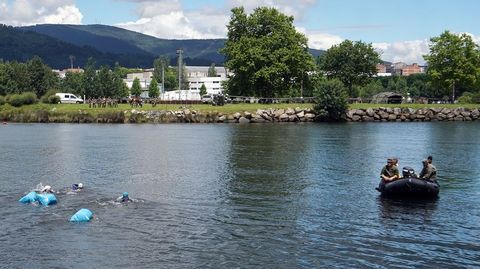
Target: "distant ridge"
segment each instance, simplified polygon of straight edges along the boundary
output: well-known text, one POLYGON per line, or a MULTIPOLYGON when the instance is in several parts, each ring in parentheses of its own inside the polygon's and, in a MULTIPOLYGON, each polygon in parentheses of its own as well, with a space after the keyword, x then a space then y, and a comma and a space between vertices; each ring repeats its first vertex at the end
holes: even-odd
MULTIPOLYGON (((116 62, 125 67, 136 67, 145 68, 152 67, 154 59, 160 56, 168 56, 171 60, 171 64, 175 64, 176 50, 180 48, 184 51, 185 62, 189 65, 209 65, 213 63, 219 66, 224 65, 224 57, 219 51, 224 45, 226 39, 198 39, 176 40, 162 39, 117 27, 97 24, 91 25, 43 24, 17 28, 5 26, 0 26, 0 58, 7 60, 27 61, 35 55, 40 56, 45 62, 54 68, 64 69, 70 65, 69 56, 75 55, 75 66, 83 67, 88 57, 93 57, 99 65, 107 64, 111 66, 116 62)), ((318 57, 323 51, 310 49, 311 54, 318 57)))

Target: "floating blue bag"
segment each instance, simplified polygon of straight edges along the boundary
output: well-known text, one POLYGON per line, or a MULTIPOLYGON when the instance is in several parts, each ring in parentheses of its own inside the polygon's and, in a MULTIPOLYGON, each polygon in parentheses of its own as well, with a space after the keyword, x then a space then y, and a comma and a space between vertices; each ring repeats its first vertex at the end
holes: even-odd
POLYGON ((45 206, 51 205, 57 203, 57 200, 54 194, 48 193, 44 194, 37 194, 36 196, 39 203, 45 206))
POLYGON ((87 222, 91 220, 93 216, 93 214, 90 210, 86 209, 81 209, 73 215, 70 219, 71 222, 87 222))
POLYGON ((36 201, 37 201, 37 194, 33 191, 29 193, 20 199, 19 202, 24 203, 32 203, 36 201))

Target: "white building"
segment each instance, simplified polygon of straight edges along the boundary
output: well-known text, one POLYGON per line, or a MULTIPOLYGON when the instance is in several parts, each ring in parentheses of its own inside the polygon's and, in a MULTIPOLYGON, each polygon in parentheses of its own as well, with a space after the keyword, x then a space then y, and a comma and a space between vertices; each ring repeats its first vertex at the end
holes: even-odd
MULTIPOLYGON (((133 81, 137 78, 138 78, 142 90, 142 94, 139 96, 143 98, 148 98, 148 89, 152 80, 153 74, 153 72, 147 71, 145 72, 137 73, 133 73, 127 74, 127 78, 123 80, 129 89, 131 89, 133 84, 133 81)), ((160 89, 161 84, 159 84, 160 86, 159 85, 160 89)))
POLYGON ((208 94, 218 94, 223 93, 224 90, 223 83, 228 80, 227 74, 227 70, 223 67, 215 67, 215 70, 218 76, 214 77, 208 77, 208 71, 210 67, 208 66, 186 66, 187 73, 187 77, 189 84, 189 90, 193 92, 200 92, 200 88, 205 85, 208 94))
MULTIPOLYGON (((159 81, 160 95, 160 100, 201 100, 200 91, 201 86, 205 85, 208 94, 218 94, 224 92, 223 83, 228 80, 227 75, 227 70, 223 67, 215 67, 217 75, 216 77, 208 77, 209 66, 186 66, 185 69, 187 73, 186 75, 189 87, 186 89, 180 91, 168 91, 164 93, 161 92, 161 81, 159 81)), ((148 98, 148 88, 152 80, 153 72, 150 70, 145 72, 128 74, 126 79, 124 81, 130 90, 136 77, 139 79, 142 90, 141 98, 148 98)))

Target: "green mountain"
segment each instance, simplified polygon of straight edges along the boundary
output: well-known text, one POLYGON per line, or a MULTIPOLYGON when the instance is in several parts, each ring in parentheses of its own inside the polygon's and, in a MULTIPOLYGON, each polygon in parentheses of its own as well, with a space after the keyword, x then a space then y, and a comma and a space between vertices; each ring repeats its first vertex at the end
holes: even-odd
POLYGON ((50 36, 9 26, 0 25, 0 59, 7 61, 13 61, 26 62, 36 55, 42 58, 43 62, 47 64, 53 68, 62 69, 70 67, 70 55, 75 56, 74 66, 83 67, 89 57, 94 58, 98 66, 103 65, 113 66, 117 62, 124 66, 135 67, 151 67, 154 56, 137 53, 113 53, 103 52, 89 46, 81 46, 61 41, 50 36))
MULTIPOLYGON (((68 43, 85 46, 89 46, 106 53, 130 53, 145 54, 157 56, 167 56, 172 59, 173 64, 176 57, 176 49, 182 49, 188 65, 210 65, 212 62, 222 66, 225 58, 218 52, 224 45, 226 39, 196 39, 178 40, 162 39, 117 27, 104 25, 80 25, 44 24, 23 28, 53 37, 68 43)), ((320 50, 310 49, 310 51, 315 57, 320 55, 324 52, 320 50)))
MULTIPOLYGON (((75 55, 74 65, 83 67, 88 57, 93 57, 99 65, 107 64, 111 66, 116 62, 125 67, 134 67, 147 68, 153 66, 153 60, 159 56, 166 56, 171 59, 171 63, 175 65, 176 53, 177 49, 182 49, 184 53, 184 58, 187 65, 202 65, 207 66, 214 62, 217 66, 222 66, 224 62, 224 56, 218 52, 224 45, 225 39, 185 40, 174 40, 162 39, 112 26, 100 25, 78 25, 45 24, 36 26, 18 27, 0 26, 0 59, 7 60, 27 61, 35 55, 39 56, 53 68, 67 68, 70 64, 69 55, 75 55)), ((316 50, 309 50, 316 57, 324 51, 316 50)))

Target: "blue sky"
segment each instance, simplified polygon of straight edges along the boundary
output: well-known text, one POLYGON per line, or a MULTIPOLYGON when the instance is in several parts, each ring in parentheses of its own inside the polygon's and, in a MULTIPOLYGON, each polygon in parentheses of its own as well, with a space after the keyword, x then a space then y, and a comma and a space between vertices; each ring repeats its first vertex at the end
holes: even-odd
POLYGON ((360 0, 299 0, 295 1, 281 0, 208 0, 199 1, 189 0, 0 0, 0 23, 12 25, 26 25, 40 23, 103 24, 121 27, 162 38, 222 38, 226 36, 225 25, 228 21, 231 7, 243 5, 249 12, 259 5, 273 6, 285 13, 295 17, 295 26, 309 38, 309 45, 314 48, 326 49, 346 39, 364 41, 373 44, 382 54, 382 58, 392 61, 423 62, 422 54, 428 53, 428 39, 447 30, 457 33, 470 33, 476 42, 480 41, 480 17, 476 14, 480 8, 480 0, 404 0, 400 1, 360 0))

